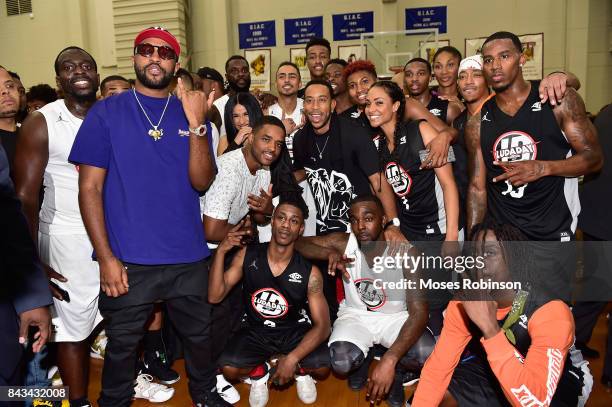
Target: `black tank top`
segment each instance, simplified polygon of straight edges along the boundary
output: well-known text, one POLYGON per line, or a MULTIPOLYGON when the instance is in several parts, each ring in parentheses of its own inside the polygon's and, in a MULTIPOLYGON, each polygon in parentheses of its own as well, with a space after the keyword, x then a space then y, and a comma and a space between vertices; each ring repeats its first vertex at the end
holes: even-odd
POLYGON ((387 180, 395 192, 398 211, 400 219, 400 229, 407 238, 413 240, 419 236, 439 236, 446 233, 446 225, 443 196, 441 188, 437 180, 433 169, 420 169, 421 162, 418 151, 426 149, 419 129, 419 121, 411 121, 400 124, 399 132, 400 136, 393 155, 389 151, 383 137, 379 140, 383 142, 381 147, 383 156, 385 173, 387 180))
POLYGON ((447 120, 447 113, 449 102, 445 100, 440 99, 437 95, 432 94, 431 99, 426 108, 435 116, 441 119, 445 124, 447 120))
POLYGON ((292 328, 302 323, 310 323, 305 313, 307 306, 307 290, 312 264, 302 257, 299 253, 295 252, 287 267, 282 274, 276 277, 272 274, 267 258, 268 243, 248 245, 245 255, 243 266, 243 295, 248 325, 255 327, 284 328, 292 328))
POLYGON ((538 92, 539 81, 532 81, 529 95, 514 117, 507 116, 497 105, 495 97, 488 100, 481 111, 481 148, 487 171, 487 205, 491 214, 498 222, 511 224, 520 229, 529 239, 565 241, 573 239, 579 208, 577 179, 554 176, 543 177, 536 181, 520 187, 514 187, 507 181, 493 183, 491 179, 502 174, 504 169, 493 165, 493 161, 552 160, 564 160, 571 152, 571 148, 560 128, 549 104, 541 104, 538 92))

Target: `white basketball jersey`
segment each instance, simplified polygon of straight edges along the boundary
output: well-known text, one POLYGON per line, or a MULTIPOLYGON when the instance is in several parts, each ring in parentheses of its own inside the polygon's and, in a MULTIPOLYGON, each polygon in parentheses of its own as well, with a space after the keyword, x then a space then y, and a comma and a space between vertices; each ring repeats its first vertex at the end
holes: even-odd
MULTIPOLYGON (((297 97, 297 104, 294 110, 291 115, 286 115, 285 118, 292 118, 298 127, 301 123, 303 111, 303 99, 297 97)), ((277 103, 269 107, 268 111, 269 115, 275 116, 279 119, 282 119, 283 111, 280 105, 277 103)), ((286 144, 291 158, 293 161, 293 139, 299 128, 296 128, 291 134, 287 135, 286 140, 286 144)))
POLYGON ((82 123, 82 119, 75 117, 67 108, 62 98, 43 107, 37 111, 42 113, 47 123, 49 156, 43 179, 44 197, 39 217, 39 229, 42 233, 51 234, 87 234, 80 214, 78 200, 78 169, 75 165, 68 162, 68 157, 77 133, 82 123))
MULTIPOLYGON (((350 274, 350 281, 343 280, 345 295, 345 305, 357 309, 388 314, 407 311, 405 290, 398 288, 386 288, 382 283, 400 283, 404 277, 401 269, 390 269, 386 268, 380 272, 375 272, 368 264, 365 256, 359 248, 356 236, 351 231, 344 253, 355 260, 346 267, 350 274)), ((386 257, 387 250, 380 257, 386 257)))

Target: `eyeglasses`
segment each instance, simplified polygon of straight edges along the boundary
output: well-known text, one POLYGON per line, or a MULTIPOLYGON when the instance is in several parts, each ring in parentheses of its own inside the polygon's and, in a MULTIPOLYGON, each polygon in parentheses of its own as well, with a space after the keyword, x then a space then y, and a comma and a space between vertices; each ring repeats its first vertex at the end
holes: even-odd
POLYGON ((173 48, 164 45, 158 46, 146 43, 142 43, 135 46, 134 53, 140 55, 144 57, 151 57, 157 48, 158 55, 161 59, 166 60, 177 59, 177 56, 173 48))

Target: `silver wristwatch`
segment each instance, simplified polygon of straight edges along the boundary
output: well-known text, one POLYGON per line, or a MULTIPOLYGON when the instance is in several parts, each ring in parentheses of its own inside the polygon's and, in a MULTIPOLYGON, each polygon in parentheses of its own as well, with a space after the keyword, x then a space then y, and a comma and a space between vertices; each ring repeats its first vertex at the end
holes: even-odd
POLYGON ((189 132, 194 134, 197 136, 202 137, 207 135, 207 127, 205 123, 195 128, 189 128, 189 132))

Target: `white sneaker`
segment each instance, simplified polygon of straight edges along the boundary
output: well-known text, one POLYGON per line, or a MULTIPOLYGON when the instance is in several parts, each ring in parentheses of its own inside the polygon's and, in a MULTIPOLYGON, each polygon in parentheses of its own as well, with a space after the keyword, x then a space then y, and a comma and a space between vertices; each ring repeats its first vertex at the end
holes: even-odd
POLYGON ((267 382, 269 378, 269 373, 257 380, 251 379, 251 384, 249 398, 249 403, 250 407, 265 407, 269 399, 269 392, 267 382))
POLYGON ((240 399, 240 394, 233 385, 226 380, 222 374, 218 374, 216 377, 216 386, 217 392, 227 403, 233 404, 237 403, 240 399))
POLYGON ((139 374, 136 381, 134 398, 139 398, 147 400, 154 403, 160 403, 169 400, 174 394, 175 390, 172 388, 152 381, 153 377, 147 374, 139 374))
POLYGON ((297 375, 295 380, 296 380, 297 393, 300 400, 305 404, 311 404, 315 402, 317 398, 316 381, 309 375, 297 375))

